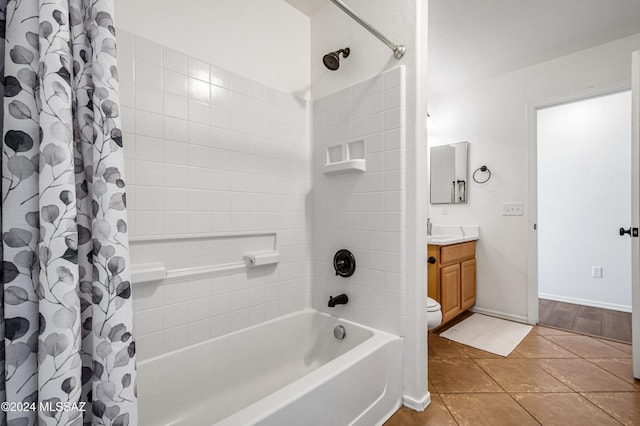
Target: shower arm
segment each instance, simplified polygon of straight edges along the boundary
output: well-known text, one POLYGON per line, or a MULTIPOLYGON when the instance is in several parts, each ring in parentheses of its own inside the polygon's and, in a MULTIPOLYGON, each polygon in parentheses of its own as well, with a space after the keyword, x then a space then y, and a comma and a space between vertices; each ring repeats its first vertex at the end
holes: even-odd
POLYGON ((375 36, 385 44, 394 52, 394 57, 398 59, 402 58, 406 52, 406 46, 400 45, 394 43, 381 33, 373 27, 367 22, 362 19, 350 8, 340 0, 329 0, 371 33, 375 36))

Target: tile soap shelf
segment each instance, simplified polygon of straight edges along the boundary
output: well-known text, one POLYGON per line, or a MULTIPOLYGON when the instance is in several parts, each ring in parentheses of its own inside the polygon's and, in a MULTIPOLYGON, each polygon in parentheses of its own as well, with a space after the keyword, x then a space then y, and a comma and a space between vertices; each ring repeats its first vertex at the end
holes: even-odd
POLYGON ((366 172, 366 166, 364 140, 355 140, 328 147, 326 153, 326 162, 324 166, 324 174, 328 175, 358 172, 366 172))

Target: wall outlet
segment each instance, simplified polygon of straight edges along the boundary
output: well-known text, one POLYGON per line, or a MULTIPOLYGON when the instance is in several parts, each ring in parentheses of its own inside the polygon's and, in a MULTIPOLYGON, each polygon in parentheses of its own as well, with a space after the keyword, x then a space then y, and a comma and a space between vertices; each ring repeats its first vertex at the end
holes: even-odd
POLYGON ((448 215, 449 213, 448 206, 446 205, 442 205, 441 208, 441 215, 448 215))
POLYGON ((502 202, 502 216, 523 216, 523 202, 502 202))
POLYGON ((592 266, 592 277, 595 278, 602 278, 603 276, 603 268, 600 266, 592 266))

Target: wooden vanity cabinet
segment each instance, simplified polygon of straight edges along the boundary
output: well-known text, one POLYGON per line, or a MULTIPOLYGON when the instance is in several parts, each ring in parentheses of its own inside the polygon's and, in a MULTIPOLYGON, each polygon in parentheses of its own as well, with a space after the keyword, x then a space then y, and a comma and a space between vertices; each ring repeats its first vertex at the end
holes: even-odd
POLYGON ((465 311, 474 305, 476 301, 476 260, 474 258, 463 261, 460 263, 461 275, 461 311, 465 311))
POLYGON ((428 256, 431 260, 428 265, 428 296, 438 301, 441 306, 443 319, 442 324, 446 323, 474 305, 476 300, 476 276, 475 241, 456 244, 446 245, 428 245, 428 256))

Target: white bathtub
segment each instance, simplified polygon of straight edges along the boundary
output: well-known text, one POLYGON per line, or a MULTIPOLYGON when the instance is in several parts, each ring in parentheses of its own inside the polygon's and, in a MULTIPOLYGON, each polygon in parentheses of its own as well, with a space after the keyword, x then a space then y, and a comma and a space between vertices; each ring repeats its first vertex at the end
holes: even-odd
POLYGON ((138 366, 138 389, 141 426, 187 425, 191 426, 226 425, 323 426, 358 425, 369 426, 383 423, 402 403, 403 343, 401 338, 312 310, 305 310, 141 362, 138 366), (333 336, 335 325, 342 325, 346 330, 346 338, 340 341, 333 336))

